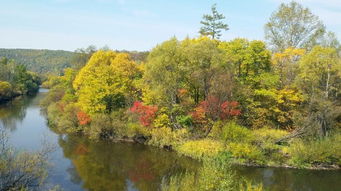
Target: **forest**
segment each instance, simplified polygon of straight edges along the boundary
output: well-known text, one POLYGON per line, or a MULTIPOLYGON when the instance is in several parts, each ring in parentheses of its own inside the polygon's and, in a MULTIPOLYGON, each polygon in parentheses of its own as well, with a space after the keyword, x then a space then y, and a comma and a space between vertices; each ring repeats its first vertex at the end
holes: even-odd
POLYGON ((27 70, 25 66, 16 63, 12 60, 8 59, 4 57, 0 59, 0 103, 10 100, 15 97, 21 95, 31 94, 37 91, 41 82, 40 77, 35 73, 27 70))
POLYGON ((267 42, 240 38, 229 41, 222 41, 218 39, 223 30, 228 30, 228 25, 220 21, 223 17, 213 5, 211 15, 205 15, 202 22, 201 37, 179 40, 174 37, 158 45, 151 50, 145 62, 135 62, 128 54, 109 50, 100 50, 93 53, 86 64, 78 70, 67 68, 64 76, 51 78, 45 82, 51 89, 48 96, 42 104, 47 108, 49 120, 59 132, 74 134, 82 134, 94 139, 124 140, 131 139, 151 145, 173 150, 185 155, 199 159, 224 155, 235 163, 256 165, 287 166, 306 168, 339 168, 341 163, 340 107, 341 63, 339 43, 332 32, 327 32, 322 22, 306 8, 297 3, 293 2, 289 4, 283 4, 274 12, 265 27, 267 42), (283 23, 291 23, 283 29, 283 23), (287 30, 294 30, 291 34, 287 30))
MULTIPOLYGON (((61 75, 49 75, 47 80, 41 85, 50 89, 41 104, 47 114, 49 124, 54 131, 72 136, 84 136, 94 141, 103 140, 115 142, 135 142, 165 149, 202 161, 204 165, 197 174, 189 172, 163 183, 162 190, 256 190, 262 190, 262 185, 236 184, 230 179, 233 175, 225 172, 230 164, 237 165, 283 167, 307 169, 340 169, 341 165, 341 46, 334 33, 327 30, 322 21, 307 8, 295 2, 281 4, 273 13, 264 27, 266 41, 238 38, 227 41, 220 40, 222 32, 230 30, 228 24, 223 22, 224 15, 218 12, 216 6, 212 6, 210 13, 203 16, 198 37, 180 39, 173 37, 157 45, 149 52, 138 52, 114 51, 107 48, 82 52, 76 55, 61 75)), ((0 78, 3 82, 1 92, 8 87, 23 87, 15 77, 0 78)), ((10 67, 14 63, 5 60, 1 62, 3 67, 10 67)), ((30 76, 34 82, 34 75, 23 70, 30 76)), ((54 66, 59 70, 65 67, 54 66)), ((16 66, 20 72, 22 66, 16 66)))

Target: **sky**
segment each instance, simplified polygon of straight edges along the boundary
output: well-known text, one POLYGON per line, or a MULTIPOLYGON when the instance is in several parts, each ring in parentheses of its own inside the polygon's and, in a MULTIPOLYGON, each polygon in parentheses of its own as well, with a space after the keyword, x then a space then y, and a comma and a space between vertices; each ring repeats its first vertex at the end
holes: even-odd
MULTIPOLYGON (((202 15, 210 12, 211 5, 216 3, 218 11, 226 16, 225 22, 229 25, 230 30, 223 32, 222 40, 229 40, 239 37, 251 39, 264 40, 264 25, 268 20, 272 12, 276 10, 281 2, 291 2, 287 0, 0 0, 0 48, 22 48, 68 50, 72 51, 92 45, 99 47, 107 46, 112 49, 123 50, 136 50, 140 51, 149 50, 162 42, 175 36, 179 39, 187 37, 197 37, 202 15)), ((329 30, 336 33, 341 41, 341 0, 296 0, 307 7, 323 21, 329 30)))

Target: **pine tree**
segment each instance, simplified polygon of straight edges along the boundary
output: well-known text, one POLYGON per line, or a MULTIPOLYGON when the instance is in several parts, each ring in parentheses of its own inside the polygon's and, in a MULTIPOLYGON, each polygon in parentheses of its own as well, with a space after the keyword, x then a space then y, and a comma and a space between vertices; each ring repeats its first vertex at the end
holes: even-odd
POLYGON ((219 39, 221 36, 221 31, 224 30, 226 31, 229 30, 228 25, 222 22, 221 20, 225 19, 225 17, 224 15, 219 13, 216 8, 216 4, 214 4, 211 9, 212 13, 211 15, 209 14, 205 14, 203 15, 203 19, 200 23, 203 25, 200 29, 199 33, 204 36, 209 36, 213 39, 219 39))

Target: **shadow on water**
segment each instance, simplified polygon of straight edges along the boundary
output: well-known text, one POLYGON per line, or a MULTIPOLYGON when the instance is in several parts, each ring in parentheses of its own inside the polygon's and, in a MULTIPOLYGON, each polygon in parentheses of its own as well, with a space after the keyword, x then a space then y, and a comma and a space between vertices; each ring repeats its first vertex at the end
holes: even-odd
MULTIPOLYGON (((162 179, 186 171, 196 171, 200 165, 200 163, 185 157, 178 156, 176 153, 142 145, 126 143, 112 143, 99 141, 97 142, 91 141, 83 137, 58 135, 48 128, 46 118, 41 112, 39 106, 39 102, 45 94, 46 90, 42 89, 36 96, 23 97, 20 99, 16 99, 4 105, 0 105, 0 124, 6 128, 11 130, 10 140, 18 149, 37 149, 41 148, 41 139, 44 134, 49 135, 49 141, 57 146, 57 150, 53 153, 51 162, 54 164, 50 171, 48 182, 52 185, 59 185, 66 191, 96 190, 100 191, 113 190, 130 190, 149 191, 158 190, 162 179)), ((323 171, 301 170, 278 168, 266 168, 244 167, 234 167, 237 174, 255 182, 262 182, 267 190, 284 191, 329 191, 340 190, 341 186, 341 171, 323 171)))

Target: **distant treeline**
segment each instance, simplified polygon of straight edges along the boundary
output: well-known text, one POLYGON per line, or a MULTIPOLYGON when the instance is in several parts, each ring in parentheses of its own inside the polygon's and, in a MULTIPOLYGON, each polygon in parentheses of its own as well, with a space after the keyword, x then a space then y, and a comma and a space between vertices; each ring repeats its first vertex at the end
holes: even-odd
POLYGON ((75 54, 75 53, 69 51, 55 50, 44 50, 24 49, 0 49, 0 57, 5 57, 9 59, 13 59, 17 63, 26 66, 28 70, 39 73, 48 73, 46 72, 58 74, 60 72, 65 68, 71 66, 71 62, 75 54))
POLYGON ((0 103, 10 100, 18 95, 22 95, 31 94, 37 91, 39 87, 40 83, 40 77, 35 73, 27 70, 25 66, 20 64, 15 63, 15 61, 2 57, 0 60, 0 103))
MULTIPOLYGON (((50 73, 55 74, 61 74, 65 68, 70 67, 77 67, 77 65, 82 65, 81 57, 87 57, 87 55, 91 54, 97 50, 95 46, 90 46, 85 49, 79 49, 74 52, 61 50, 49 50, 27 49, 0 49, 0 58, 5 57, 11 60, 13 60, 18 64, 26 66, 27 70, 42 74, 50 73)), ((123 50, 122 52, 129 53, 133 61, 144 61, 148 54, 148 52, 128 51, 123 50)))

